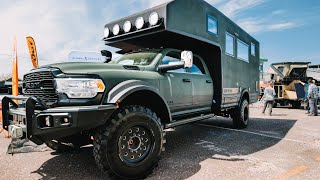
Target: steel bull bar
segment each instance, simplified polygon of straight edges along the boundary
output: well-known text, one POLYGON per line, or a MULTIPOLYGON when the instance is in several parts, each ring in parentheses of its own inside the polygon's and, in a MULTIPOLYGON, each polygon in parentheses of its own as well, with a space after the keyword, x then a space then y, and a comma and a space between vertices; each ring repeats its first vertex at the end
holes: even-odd
POLYGON ((8 131, 12 138, 27 138, 37 144, 41 144, 50 140, 69 136, 88 130, 93 129, 106 123, 107 120, 118 107, 114 104, 87 106, 77 106, 59 107, 51 108, 47 106, 39 99, 35 97, 15 96, 5 96, 2 100, 3 129, 8 131))

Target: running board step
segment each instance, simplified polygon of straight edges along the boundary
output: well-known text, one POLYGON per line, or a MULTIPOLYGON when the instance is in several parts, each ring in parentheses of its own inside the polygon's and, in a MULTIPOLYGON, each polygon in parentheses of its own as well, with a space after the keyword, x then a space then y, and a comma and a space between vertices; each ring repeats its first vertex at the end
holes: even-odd
POLYGON ((191 118, 177 121, 167 124, 165 124, 165 129, 171 128, 182 125, 198 121, 209 119, 214 117, 217 115, 211 114, 207 114, 209 115, 204 115, 191 118))

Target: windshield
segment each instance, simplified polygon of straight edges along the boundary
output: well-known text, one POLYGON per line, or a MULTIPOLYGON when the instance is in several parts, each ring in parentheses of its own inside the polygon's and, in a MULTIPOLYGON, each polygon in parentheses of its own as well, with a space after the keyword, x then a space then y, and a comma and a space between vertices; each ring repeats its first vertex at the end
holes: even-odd
POLYGON ((126 54, 118 58, 116 58, 109 62, 111 64, 131 65, 138 66, 146 66, 150 65, 156 56, 157 56, 159 52, 155 51, 146 51, 142 52, 137 52, 129 54, 126 54))

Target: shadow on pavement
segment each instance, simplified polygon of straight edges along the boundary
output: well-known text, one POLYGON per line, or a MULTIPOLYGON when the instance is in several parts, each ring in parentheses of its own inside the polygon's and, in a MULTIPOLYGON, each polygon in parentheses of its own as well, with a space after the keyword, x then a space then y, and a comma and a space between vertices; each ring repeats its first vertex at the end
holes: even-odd
MULTIPOLYGON (((228 119, 218 118, 218 119, 203 121, 199 123, 191 124, 175 128, 173 131, 167 132, 166 139, 167 139, 166 150, 163 155, 159 165, 149 179, 185 179, 194 175, 201 169, 201 162, 207 159, 211 159, 227 161, 247 161, 240 156, 248 155, 263 150, 275 145, 285 137, 288 132, 294 125, 297 120, 281 119, 251 119, 249 127, 243 131, 235 131, 224 128, 232 128, 232 122, 228 119)), ((66 153, 58 155, 49 160, 41 166, 38 170, 32 173, 38 173, 45 179, 49 179, 53 177, 59 179, 105 179, 105 175, 99 171, 95 164, 92 152, 92 147, 83 147, 79 152, 66 153)))

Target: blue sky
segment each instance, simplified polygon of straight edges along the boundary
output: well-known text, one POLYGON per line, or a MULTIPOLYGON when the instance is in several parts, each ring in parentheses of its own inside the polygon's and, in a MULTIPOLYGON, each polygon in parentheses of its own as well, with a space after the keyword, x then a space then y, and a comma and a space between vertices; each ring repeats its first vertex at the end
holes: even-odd
MULTIPOLYGON (((111 0, 70 0, 66 1, 60 0, 48 0, 44 1, 30 0, 1 0, 0 5, 0 19, 2 27, 0 29, 0 73, 11 73, 11 66, 12 42, 15 35, 17 37, 18 45, 20 76, 30 70, 32 66, 30 61, 25 38, 27 36, 33 36, 36 42, 40 60, 38 64, 42 65, 66 60, 69 52, 73 50, 88 51, 98 51, 105 48, 101 40, 103 35, 103 27, 108 22, 140 11, 168 1, 169 0, 119 0, 115 1, 111 0)), ((261 57, 268 58, 270 62, 289 61, 310 61, 314 64, 320 64, 320 49, 318 45, 320 28, 320 1, 282 0, 206 0, 212 4, 246 30, 260 42, 261 46, 261 57)))

